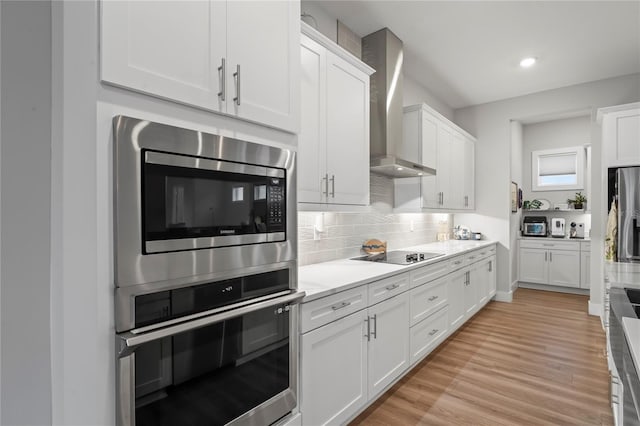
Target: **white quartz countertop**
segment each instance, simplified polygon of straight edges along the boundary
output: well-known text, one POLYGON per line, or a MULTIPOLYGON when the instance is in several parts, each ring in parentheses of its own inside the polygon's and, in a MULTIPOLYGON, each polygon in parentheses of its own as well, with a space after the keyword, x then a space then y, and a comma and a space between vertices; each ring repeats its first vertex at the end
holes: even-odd
POLYGON ((635 366, 638 368, 640 359, 640 319, 627 317, 622 317, 622 324, 625 336, 630 349, 631 355, 635 366))
POLYGON ((421 252, 440 253, 445 255, 433 259, 409 265, 397 265, 346 259, 332 261, 302 266, 298 271, 298 289, 307 292, 302 302, 304 303, 361 285, 441 261, 479 248, 496 244, 496 241, 488 240, 450 240, 443 242, 438 242, 402 248, 397 249, 421 252))
POLYGON ((605 276, 609 281, 613 287, 633 287, 640 288, 640 263, 610 262, 606 260, 604 264, 605 272, 605 276))

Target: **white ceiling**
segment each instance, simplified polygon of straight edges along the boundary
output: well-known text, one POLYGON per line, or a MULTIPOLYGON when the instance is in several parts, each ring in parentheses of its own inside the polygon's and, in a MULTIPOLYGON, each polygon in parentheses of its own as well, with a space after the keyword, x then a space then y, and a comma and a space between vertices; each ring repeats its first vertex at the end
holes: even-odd
POLYGON ((640 1, 467 1, 326 1, 311 1, 340 20, 358 35, 363 36, 387 26, 404 42, 405 58, 404 72, 427 88, 432 93, 454 109, 581 83, 640 72, 640 1), (530 69, 520 69, 519 60, 527 56, 538 57, 538 63, 530 69))

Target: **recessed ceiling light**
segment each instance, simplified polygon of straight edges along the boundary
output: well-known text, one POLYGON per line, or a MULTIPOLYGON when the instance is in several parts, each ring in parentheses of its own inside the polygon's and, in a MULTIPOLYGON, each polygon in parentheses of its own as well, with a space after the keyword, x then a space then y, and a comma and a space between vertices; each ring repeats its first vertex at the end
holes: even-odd
POLYGON ((418 176, 422 176, 423 174, 424 173, 420 172, 419 171, 418 176))
POLYGON ((522 59, 520 62, 520 66, 524 68, 528 68, 532 66, 536 63, 537 59, 534 57, 529 57, 522 59))
POLYGON ((401 167, 397 167, 396 170, 399 171, 403 170, 403 168, 401 167))

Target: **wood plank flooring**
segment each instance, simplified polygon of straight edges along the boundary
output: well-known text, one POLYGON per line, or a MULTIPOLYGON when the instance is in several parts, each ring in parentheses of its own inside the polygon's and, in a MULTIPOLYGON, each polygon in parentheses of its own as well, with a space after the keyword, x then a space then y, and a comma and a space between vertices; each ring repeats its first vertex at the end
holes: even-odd
POLYGON ((605 336, 598 318, 587 314, 588 296, 548 292, 528 289, 517 289, 512 303, 491 302, 350 424, 353 425, 612 425, 613 421, 609 401, 609 379, 605 351, 605 336))

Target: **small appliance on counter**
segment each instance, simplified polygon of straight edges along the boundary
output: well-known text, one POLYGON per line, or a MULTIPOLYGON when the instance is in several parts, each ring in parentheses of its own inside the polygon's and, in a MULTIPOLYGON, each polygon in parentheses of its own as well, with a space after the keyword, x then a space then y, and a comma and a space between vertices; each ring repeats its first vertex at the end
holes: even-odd
POLYGON ((563 218, 552 218, 551 221, 551 236, 555 238, 564 238, 565 236, 565 219, 563 218))
POLYGON ((523 220, 523 229, 522 234, 523 236, 546 237, 547 235, 547 220, 545 216, 525 216, 523 220))
POLYGON ((462 225, 459 225, 454 228, 454 239, 459 240, 469 240, 471 237, 471 233, 470 229, 466 226, 462 225))
POLYGON ((571 222, 570 227, 569 236, 570 238, 583 239, 585 238, 584 225, 584 223, 579 223, 571 222))

